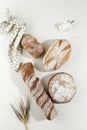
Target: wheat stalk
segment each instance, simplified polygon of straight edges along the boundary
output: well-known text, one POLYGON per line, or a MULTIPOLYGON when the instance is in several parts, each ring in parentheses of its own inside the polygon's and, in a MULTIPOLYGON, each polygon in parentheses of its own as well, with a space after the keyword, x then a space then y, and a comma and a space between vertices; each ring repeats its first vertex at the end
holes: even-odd
POLYGON ((23 101, 19 104, 20 110, 18 110, 13 106, 15 105, 10 104, 11 107, 15 113, 17 117, 24 125, 26 130, 28 130, 28 124, 27 126, 28 122, 29 116, 30 105, 27 99, 27 103, 25 107, 23 100, 20 101, 23 101))

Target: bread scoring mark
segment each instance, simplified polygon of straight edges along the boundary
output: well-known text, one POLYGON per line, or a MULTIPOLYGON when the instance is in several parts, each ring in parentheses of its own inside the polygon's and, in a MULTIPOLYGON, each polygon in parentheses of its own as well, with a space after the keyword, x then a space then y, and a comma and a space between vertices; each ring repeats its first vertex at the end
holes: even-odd
POLYGON ((37 101, 40 106, 42 106, 43 102, 46 100, 47 96, 46 92, 45 91, 44 89, 43 91, 39 97, 38 96, 38 101, 37 101))
POLYGON ((44 65, 48 65, 50 62, 54 60, 54 57, 49 58, 47 61, 46 61, 44 65))
POLYGON ((51 105, 50 110, 47 116, 47 119, 51 120, 49 119, 51 119, 51 115, 54 108, 54 105, 52 103, 52 107, 51 105))
POLYGON ((41 86, 37 85, 37 87, 36 92, 32 95, 36 98, 35 99, 39 98, 37 97, 40 96, 44 89, 43 86, 39 85, 41 86))
POLYGON ((64 40, 59 40, 58 47, 60 47, 63 41, 64 40))
POLYGON ((64 51, 71 48, 71 45, 69 44, 65 45, 67 46, 61 51, 64 51))
POLYGON ((40 98, 42 98, 44 96, 45 92, 44 90, 38 97, 36 100, 37 104, 39 102, 40 98))
MULTIPOLYGON (((56 45, 56 41, 47 51, 46 55, 44 56, 43 61, 47 60, 49 58, 46 56, 49 56, 51 52, 52 52, 56 45)), ((45 63, 44 62, 44 64, 45 64, 45 63)))
POLYGON ((30 89, 30 93, 33 89, 35 89, 39 80, 40 79, 36 77, 35 81, 33 81, 33 84, 30 89))
POLYGON ((49 99, 50 100, 48 96, 45 101, 43 103, 41 107, 41 108, 45 108, 43 107, 47 104, 45 103, 48 103, 49 99))

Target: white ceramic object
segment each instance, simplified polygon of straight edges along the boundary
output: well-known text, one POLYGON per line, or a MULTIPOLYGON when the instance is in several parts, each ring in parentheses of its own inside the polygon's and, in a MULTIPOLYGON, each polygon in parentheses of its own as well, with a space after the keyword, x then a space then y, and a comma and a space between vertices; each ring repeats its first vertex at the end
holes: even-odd
POLYGON ((73 20, 67 20, 69 21, 59 22, 61 23, 56 23, 55 26, 57 29, 58 30, 61 32, 66 32, 70 31, 71 27, 72 27, 72 23, 76 22, 73 20))

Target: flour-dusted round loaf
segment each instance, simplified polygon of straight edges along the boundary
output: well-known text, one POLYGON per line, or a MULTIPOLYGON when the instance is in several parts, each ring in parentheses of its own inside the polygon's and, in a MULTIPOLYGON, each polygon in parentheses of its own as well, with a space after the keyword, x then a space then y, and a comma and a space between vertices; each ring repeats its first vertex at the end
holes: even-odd
POLYGON ((36 58, 40 57, 43 53, 45 49, 42 44, 39 43, 38 40, 29 34, 25 34, 22 39, 21 42, 22 47, 28 51, 32 56, 36 58))
POLYGON ((59 103, 64 103, 68 102, 73 98, 76 93, 76 87, 75 82, 72 76, 71 75, 64 72, 59 72, 61 73, 58 73, 50 78, 48 85, 48 90, 50 95, 54 102, 59 103))
POLYGON ((61 67, 62 65, 63 64, 69 59, 71 51, 71 46, 67 40, 63 39, 59 40, 58 40, 53 44, 52 45, 48 50, 45 55, 43 59, 43 66, 45 70, 55 70, 61 67))

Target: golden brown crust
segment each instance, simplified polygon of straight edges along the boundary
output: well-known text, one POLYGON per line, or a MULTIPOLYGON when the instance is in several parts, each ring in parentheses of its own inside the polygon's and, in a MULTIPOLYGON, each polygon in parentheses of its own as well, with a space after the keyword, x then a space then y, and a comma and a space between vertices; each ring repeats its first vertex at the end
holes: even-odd
POLYGON ((57 40, 48 50, 45 55, 43 59, 43 67, 47 70, 55 70, 59 68, 67 61, 68 61, 68 60, 70 56, 71 50, 71 46, 67 40, 63 39, 59 40, 57 40))
POLYGON ((29 62, 27 63, 22 64, 20 69, 24 82, 25 82, 29 79, 27 78, 31 78, 34 74, 34 65, 33 67, 32 63, 29 62))
POLYGON ((47 93, 46 92, 44 87, 41 82, 39 78, 34 75, 34 65, 33 67, 32 63, 28 62, 29 63, 22 64, 21 69, 21 71, 23 79, 26 83, 29 89, 31 94, 34 98, 37 104, 41 108, 43 113, 46 117, 48 119, 49 117, 49 121, 50 120, 56 117, 57 113, 57 111, 54 106, 54 105, 51 100, 47 93), (53 110, 52 108, 53 105, 53 110))
POLYGON ((35 38, 29 34, 25 34, 22 39, 20 44, 21 44, 23 48, 27 50, 32 56, 36 58, 40 57, 43 53, 45 49, 42 44, 39 43, 36 38, 35 38))

